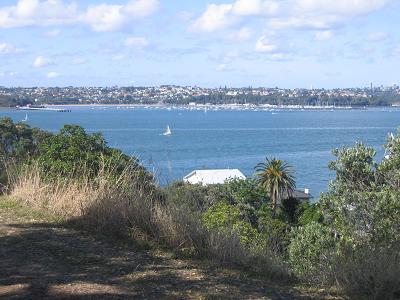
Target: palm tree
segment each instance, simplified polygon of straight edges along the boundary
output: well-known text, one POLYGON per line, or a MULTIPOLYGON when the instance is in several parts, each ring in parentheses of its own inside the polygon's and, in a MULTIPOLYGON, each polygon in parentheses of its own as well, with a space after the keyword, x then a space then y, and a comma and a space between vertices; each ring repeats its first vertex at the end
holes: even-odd
POLYGON ((276 210, 279 203, 284 199, 290 197, 296 186, 295 182, 295 178, 293 175, 293 168, 288 164, 284 161, 274 158, 270 159, 266 158, 264 162, 259 163, 255 168, 257 172, 256 175, 258 178, 258 184, 267 190, 269 194, 272 201, 272 206, 273 214, 275 217, 276 210))

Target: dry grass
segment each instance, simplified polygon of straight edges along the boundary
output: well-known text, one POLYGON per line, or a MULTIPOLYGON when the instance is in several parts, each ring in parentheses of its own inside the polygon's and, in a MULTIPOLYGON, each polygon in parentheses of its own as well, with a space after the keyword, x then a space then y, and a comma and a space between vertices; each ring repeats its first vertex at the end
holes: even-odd
POLYGON ((223 233, 207 230, 202 226, 199 216, 192 213, 184 206, 166 204, 162 191, 151 182, 144 182, 139 172, 129 168, 117 177, 112 167, 108 166, 103 166, 95 177, 84 176, 77 179, 73 177, 67 178, 48 179, 38 166, 34 165, 21 171, 12 181, 11 196, 19 202, 34 208, 43 209, 67 219, 72 219, 78 222, 83 226, 104 234, 121 237, 125 237, 134 231, 136 236, 142 233, 149 236, 154 240, 177 252, 216 259, 222 262, 234 263, 262 273, 266 276, 282 279, 288 279, 288 269, 280 260, 264 249, 246 249, 240 242, 235 233, 223 233))
POLYGON ((384 299, 389 300, 396 299, 400 299, 400 250, 398 246, 391 249, 374 249, 371 247, 365 247, 361 249, 354 250, 350 250, 346 253, 338 258, 334 269, 336 279, 339 285, 346 290, 347 294, 364 299, 369 299, 373 300, 384 299))

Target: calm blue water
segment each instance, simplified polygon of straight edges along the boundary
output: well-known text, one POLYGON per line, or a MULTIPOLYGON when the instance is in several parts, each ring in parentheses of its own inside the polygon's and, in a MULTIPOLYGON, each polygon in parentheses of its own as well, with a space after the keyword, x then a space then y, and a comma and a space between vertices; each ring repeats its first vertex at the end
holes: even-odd
MULTIPOLYGON (((333 159, 331 149, 345 145, 352 145, 357 141, 361 141, 378 149, 378 156, 382 157, 387 132, 394 132, 400 124, 400 110, 390 109, 351 110, 345 111, 281 111, 276 114, 265 111, 198 111, 102 107, 71 107, 72 112, 65 113, 38 111, 28 112, 29 119, 28 124, 55 132, 65 124, 80 124, 89 132, 102 132, 110 146, 122 149, 125 153, 138 156, 144 165, 156 173, 159 181, 163 184, 179 179, 194 169, 213 168, 237 168, 250 177, 254 172, 254 166, 266 157, 275 157, 286 160, 295 167, 298 188, 309 187, 313 195, 318 196, 320 192, 325 191, 332 176, 327 167, 329 161, 333 159), (169 123, 173 134, 168 137, 161 135, 169 123)), ((0 117, 10 116, 16 121, 24 119, 26 112, 11 110, 0 110, 0 117)))

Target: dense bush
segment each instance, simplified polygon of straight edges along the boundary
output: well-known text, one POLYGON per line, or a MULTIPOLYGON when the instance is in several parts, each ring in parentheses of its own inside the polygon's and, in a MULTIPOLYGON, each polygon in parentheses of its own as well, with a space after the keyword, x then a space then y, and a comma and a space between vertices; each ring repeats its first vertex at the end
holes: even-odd
POLYGON ((203 223, 207 229, 217 230, 220 232, 234 232, 238 237, 241 242, 245 245, 252 243, 255 239, 257 235, 257 230, 252 227, 250 223, 246 222, 241 216, 240 208, 223 202, 219 202, 219 203, 209 209, 203 214, 202 219, 203 223))
MULTIPOLYGON (((84 172, 89 176, 93 176, 100 171, 101 166, 112 166, 114 174, 120 174, 125 171, 140 173, 144 180, 152 179, 152 175, 143 168, 140 165, 136 158, 125 155, 120 150, 108 147, 106 142, 102 135, 98 133, 88 135, 82 127, 74 125, 65 125, 58 133, 54 134, 36 128, 32 128, 28 125, 24 123, 15 123, 9 118, 4 118, 0 120, 0 184, 6 185, 8 180, 5 170, 12 166, 16 168, 22 164, 38 163, 49 177, 66 176, 82 176, 84 172)), ((11 172, 15 173, 16 169, 11 172)))
POLYGON ((398 275, 400 271, 399 257, 400 234, 400 191, 398 183, 400 154, 400 136, 389 138, 386 147, 387 155, 380 163, 374 160, 375 150, 358 143, 355 147, 335 150, 336 160, 329 165, 336 173, 336 178, 330 186, 328 192, 321 197, 321 205, 324 217, 324 222, 337 237, 340 246, 338 255, 333 263, 336 281, 350 293, 362 294, 364 298, 379 299, 392 299, 400 293, 398 275))
POLYGON ((90 177, 98 173, 102 165, 108 165, 113 166, 115 174, 121 174, 128 166, 136 171, 142 171, 143 175, 147 175, 144 168, 140 168, 136 159, 123 154, 120 150, 108 147, 105 140, 101 134, 97 133, 91 134, 87 134, 82 127, 74 125, 65 125, 59 132, 45 139, 40 145, 37 159, 42 168, 50 174, 64 176, 74 172, 76 176, 81 176, 83 172, 88 172, 90 177))
POLYGON ((5 174, 7 169, 11 172, 15 172, 15 167, 20 164, 29 160, 37 155, 39 146, 43 141, 51 135, 51 134, 36 128, 32 128, 24 123, 15 123, 9 118, 2 118, 0 121, 0 192, 4 190, 9 180, 9 174, 5 174))
POLYGON ((297 219, 297 223, 298 225, 303 226, 308 224, 312 222, 322 223, 323 221, 323 215, 319 203, 314 203, 304 202, 299 205, 296 212, 297 219))
POLYGON ((309 282, 326 283, 332 278, 332 272, 331 268, 332 259, 335 255, 335 240, 330 229, 319 223, 312 222, 302 227, 296 228, 292 231, 292 239, 288 249, 289 255, 289 260, 295 274, 304 280, 309 282))
POLYGON ((182 181, 178 181, 168 186, 164 189, 166 199, 168 203, 173 205, 180 206, 184 206, 188 208, 193 212, 204 212, 213 205, 220 201, 224 194, 223 190, 221 185, 215 185, 207 186, 199 184, 188 184, 182 181))

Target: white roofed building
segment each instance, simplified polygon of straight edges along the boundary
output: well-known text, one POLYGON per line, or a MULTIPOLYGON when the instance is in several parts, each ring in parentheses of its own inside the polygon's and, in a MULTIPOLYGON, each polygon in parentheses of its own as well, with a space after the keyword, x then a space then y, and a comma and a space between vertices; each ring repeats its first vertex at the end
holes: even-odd
POLYGON ((227 181, 234 179, 246 179, 245 175, 241 171, 237 169, 216 169, 212 170, 195 170, 190 173, 183 178, 184 182, 192 184, 201 184, 205 185, 214 184, 222 184, 227 181))

